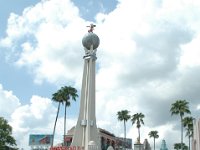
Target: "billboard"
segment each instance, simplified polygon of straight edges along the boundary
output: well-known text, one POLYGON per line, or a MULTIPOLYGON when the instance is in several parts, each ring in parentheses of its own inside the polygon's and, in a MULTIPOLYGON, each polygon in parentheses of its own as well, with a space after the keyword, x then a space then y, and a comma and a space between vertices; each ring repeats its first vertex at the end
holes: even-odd
POLYGON ((39 145, 51 145, 53 139, 53 135, 49 135, 41 134, 37 135, 39 134, 32 134, 30 135, 29 136, 29 145, 32 146, 36 145, 34 146, 39 145))

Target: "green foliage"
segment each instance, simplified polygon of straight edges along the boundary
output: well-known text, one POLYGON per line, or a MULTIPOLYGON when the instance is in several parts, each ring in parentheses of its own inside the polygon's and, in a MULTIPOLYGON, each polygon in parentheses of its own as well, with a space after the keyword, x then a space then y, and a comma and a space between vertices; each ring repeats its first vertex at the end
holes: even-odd
POLYGON ((78 98, 77 92, 78 91, 74 88, 70 86, 63 86, 65 87, 61 87, 61 89, 59 89, 56 93, 52 94, 52 100, 56 102, 62 103, 62 105, 65 101, 68 107, 69 105, 70 107, 70 103, 69 101, 71 97, 72 99, 72 100, 76 101, 77 96, 78 98))
POLYGON ((155 150, 155 139, 158 138, 159 138, 158 131, 150 131, 148 135, 149 135, 150 139, 152 136, 154 139, 154 150, 155 150))
POLYGON ((119 121, 123 121, 127 122, 130 118, 131 116, 128 114, 131 113, 127 110, 122 110, 117 112, 118 119, 119 121))
MULTIPOLYGON (((123 121, 124 123, 124 144, 126 140, 126 123, 130 118, 132 116, 129 115, 130 111, 126 110, 122 110, 117 112, 118 119, 119 121, 123 121)), ((125 145, 124 146, 125 148, 125 145)))
POLYGON ((184 118, 183 119, 183 126, 185 127, 186 131, 186 136, 191 137, 193 136, 193 119, 195 118, 191 117, 186 117, 184 118))
POLYGON ((171 110, 170 108, 171 114, 172 115, 180 115, 180 117, 183 117, 185 113, 189 114, 192 112, 190 112, 188 104, 190 104, 185 100, 177 100, 176 102, 171 105, 171 110))
MULTIPOLYGON (((53 146, 55 131, 57 121, 59 112, 60 110, 60 104, 65 104, 65 109, 64 124, 64 134, 65 136, 66 130, 66 107, 69 107, 71 105, 70 100, 70 98, 75 101, 76 101, 77 96, 78 98, 77 90, 74 88, 70 86, 63 86, 65 87, 61 87, 61 89, 59 89, 56 93, 52 94, 52 100, 56 102, 58 102, 57 114, 56 116, 53 132, 53 137, 52 146, 53 146)), ((66 136, 62 137, 64 138, 66 136)))
POLYGON ((189 114, 192 112, 190 112, 188 104, 190 104, 185 100, 177 100, 176 102, 171 105, 171 110, 170 108, 171 115, 180 115, 181 121, 181 143, 183 143, 183 117, 185 114, 189 114))
POLYGON ((177 150, 181 150, 181 144, 183 148, 182 150, 188 150, 188 146, 185 145, 185 143, 180 144, 182 143, 175 143, 174 145, 174 149, 177 150))
POLYGON ((191 146, 190 142, 191 144, 191 139, 193 136, 193 129, 194 131, 193 126, 193 119, 195 118, 191 117, 186 117, 184 118, 183 118, 182 122, 184 127, 185 127, 186 132, 186 136, 187 136, 189 140, 188 139, 189 142, 188 147, 189 145, 189 150, 190 150, 190 144, 191 146))
POLYGON ((136 122, 136 126, 138 129, 138 134, 139 136, 138 139, 140 143, 140 129, 142 123, 144 125, 143 117, 144 119, 145 115, 141 113, 137 113, 133 115, 131 119, 132 124, 135 124, 136 122))
POLYGON ((16 141, 12 136, 12 127, 8 124, 7 120, 6 120, 2 117, 0 117, 0 147, 12 146, 16 146, 16 141))
POLYGON ((133 125, 134 124, 136 123, 136 127, 139 128, 140 128, 142 123, 144 125, 143 117, 144 118, 145 117, 144 114, 140 113, 137 113, 133 115, 131 119, 133 125))
POLYGON ((151 137, 155 138, 159 138, 158 131, 150 131, 149 134, 148 134, 151 139, 151 137))

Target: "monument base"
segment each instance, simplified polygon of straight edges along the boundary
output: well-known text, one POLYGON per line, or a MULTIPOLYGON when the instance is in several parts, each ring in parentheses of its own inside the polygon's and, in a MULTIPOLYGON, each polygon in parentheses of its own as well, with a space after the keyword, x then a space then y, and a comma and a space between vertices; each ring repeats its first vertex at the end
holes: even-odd
POLYGON ((134 144, 134 150, 144 150, 144 148, 143 144, 134 144))

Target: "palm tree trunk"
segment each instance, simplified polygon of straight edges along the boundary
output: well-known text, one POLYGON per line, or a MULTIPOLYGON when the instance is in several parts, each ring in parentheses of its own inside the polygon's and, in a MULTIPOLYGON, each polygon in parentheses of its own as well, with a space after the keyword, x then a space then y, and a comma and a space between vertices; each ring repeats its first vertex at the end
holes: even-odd
POLYGON ((139 142, 140 144, 140 129, 138 127, 138 132, 139 138, 138 136, 139 142))
POLYGON ((65 109, 64 122, 64 132, 63 143, 65 147, 65 139, 66 127, 66 112, 67 102, 65 102, 65 109))
POLYGON ((125 144, 126 140, 126 124, 124 119, 124 148, 125 150, 125 146, 126 142, 125 144))
POLYGON ((58 105, 57 112, 56 119, 54 124, 53 135, 51 147, 53 146, 55 133, 56 126, 59 113, 60 107, 60 101, 58 105))
POLYGON ((154 150, 155 150, 155 137, 154 139, 154 150))
POLYGON ((189 136, 189 150, 190 150, 190 134, 189 136))
POLYGON ((181 115, 181 150, 183 150, 183 117, 181 115))

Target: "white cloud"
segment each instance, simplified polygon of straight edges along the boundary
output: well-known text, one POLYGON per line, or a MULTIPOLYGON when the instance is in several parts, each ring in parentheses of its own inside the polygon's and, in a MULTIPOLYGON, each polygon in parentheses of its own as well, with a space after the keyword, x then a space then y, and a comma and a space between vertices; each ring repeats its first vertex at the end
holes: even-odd
POLYGON ((27 149, 28 144, 29 134, 35 134, 33 133, 40 134, 51 134, 52 132, 52 127, 49 126, 50 123, 53 122, 56 111, 50 99, 44 98, 37 96, 33 96, 30 101, 32 103, 25 105, 23 105, 19 107, 12 113, 11 118, 10 124, 12 125, 13 129, 13 135, 16 137, 18 146, 21 147, 27 146, 26 147, 27 149))
MULTIPOLYGON (((159 130, 160 134, 160 138, 166 139, 169 149, 171 149, 174 141, 180 137, 174 124, 175 117, 171 117, 169 112, 171 103, 178 99, 185 99, 194 105, 199 104, 200 95, 198 89, 200 88, 198 83, 200 75, 198 46, 200 34, 199 26, 200 22, 198 18, 200 9, 200 2, 197 0, 190 1, 184 0, 170 0, 166 1, 158 0, 144 1, 129 0, 125 1, 119 1, 117 8, 108 14, 97 14, 96 19, 97 28, 94 30, 100 38, 100 45, 97 52, 97 92, 96 96, 97 104, 97 120, 100 127, 110 130, 117 135, 123 135, 123 126, 117 120, 116 112, 126 108, 132 113, 141 112, 145 114, 145 126, 142 132, 143 139, 148 137, 148 132, 152 129, 159 130)), ((17 55, 16 61, 17 65, 27 67, 35 77, 35 82, 40 83, 46 81, 54 84, 73 83, 80 88, 83 65, 82 57, 84 53, 81 43, 81 40, 86 30, 85 26, 88 22, 80 18, 78 10, 70 1, 60 1, 52 0, 50 1, 43 1, 35 6, 25 9, 22 16, 11 14, 8 22, 7 37, 3 38, 4 44, 17 49, 12 49, 17 55)), ((24 105, 16 109, 12 116, 15 118, 16 126, 20 132, 25 132, 29 131, 31 127, 36 128, 36 124, 42 119, 49 108, 45 107, 39 107, 37 99, 41 99, 41 106, 51 106, 48 100, 36 96, 31 98, 31 105, 24 105), (33 123, 29 124, 33 118, 37 121, 33 123)), ((135 128, 131 126, 129 121, 128 128, 128 134, 134 141, 137 135, 135 128)), ((49 123, 41 122, 41 124, 49 126, 50 121, 46 121, 49 123)), ((180 124, 177 120, 175 124, 180 124)))
MULTIPOLYGON (((81 43, 81 39, 83 35, 84 30, 79 27, 85 28, 87 23, 82 20, 78 15, 78 9, 70 1, 62 0, 60 1, 53 0, 49 1, 43 1, 35 6, 31 7, 25 9, 22 16, 19 16, 15 14, 11 14, 8 21, 7 36, 5 39, 2 39, 2 43, 7 46, 10 45, 11 52, 17 53, 16 64, 19 66, 24 66, 28 68, 35 76, 35 83, 41 83, 45 80, 52 83, 61 83, 67 80, 74 80, 80 77, 80 65, 76 65, 81 63, 81 56, 84 52, 81 43), (18 44, 14 49, 13 45, 18 44), (17 50, 22 49, 22 52, 17 50)), ((16 54, 12 56, 16 57, 16 54)))
MULTIPOLYGON (((0 112, 1 116, 8 120, 13 129, 13 135, 15 138, 17 142, 18 147, 20 148, 29 149, 28 142, 30 133, 31 134, 52 134, 53 130, 54 120, 55 122, 56 110, 57 108, 54 107, 51 100, 47 98, 44 98, 39 96, 33 95, 31 99, 30 100, 30 104, 23 105, 21 104, 19 99, 10 91, 5 90, 1 84, 0 87, 0 105, 1 107, 0 112)), ((63 118, 58 119, 57 133, 56 131, 55 143, 61 142, 60 141, 62 136, 60 136, 63 131, 63 118)), ((76 123, 73 119, 67 118, 68 126, 67 124, 67 129, 72 128, 70 127, 76 123)))
POLYGON ((12 91, 5 90, 1 84, 0 85, 0 105, 1 107, 0 112, 1 116, 5 117, 6 119, 10 119, 10 115, 14 112, 14 110, 20 106, 21 104, 18 98, 14 95, 12 91))
POLYGON ((200 103, 198 106, 197 104, 197 109, 200 110, 200 103))
POLYGON ((200 53, 198 48, 198 44, 200 41, 200 35, 198 35, 198 36, 194 38, 191 42, 182 46, 183 52, 182 50, 182 55, 180 61, 180 67, 184 69, 185 68, 199 66, 200 64, 200 59, 199 61, 200 53))
MULTIPOLYGON (((13 128, 13 134, 17 141, 18 147, 26 149, 27 149, 31 148, 28 146, 29 140, 29 135, 32 134, 52 134, 53 132, 54 123, 56 115, 57 108, 54 107, 51 100, 50 99, 34 95, 30 100, 30 104, 20 106, 12 113, 10 123, 13 128)), ((63 117, 61 117, 60 116, 62 116, 62 108, 60 112, 60 113, 59 118, 57 122, 55 137, 55 144, 60 143, 62 142, 63 128, 63 117)), ((67 124, 66 129, 69 129, 76 124, 75 120, 70 118, 67 118, 67 124)))

